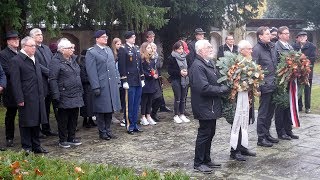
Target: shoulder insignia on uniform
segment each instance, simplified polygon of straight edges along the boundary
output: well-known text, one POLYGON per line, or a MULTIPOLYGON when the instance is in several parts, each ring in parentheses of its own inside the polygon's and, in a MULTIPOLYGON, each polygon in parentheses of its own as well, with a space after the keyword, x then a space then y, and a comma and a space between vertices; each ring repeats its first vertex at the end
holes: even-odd
POLYGON ((125 48, 125 45, 121 45, 122 48, 125 48))
POLYGON ((139 48, 139 46, 137 45, 135 45, 135 48, 139 48))

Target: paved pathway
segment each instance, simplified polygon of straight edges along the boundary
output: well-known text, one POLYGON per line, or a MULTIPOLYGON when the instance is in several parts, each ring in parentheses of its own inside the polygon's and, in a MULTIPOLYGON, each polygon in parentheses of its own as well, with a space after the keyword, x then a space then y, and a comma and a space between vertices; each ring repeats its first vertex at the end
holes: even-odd
MULTIPOLYGON (((109 141, 102 141, 98 139, 97 130, 80 128, 76 135, 82 138, 83 145, 79 147, 68 149, 62 149, 57 146, 58 137, 51 137, 42 141, 43 146, 51 152, 45 156, 85 162, 100 163, 134 168, 139 172, 145 168, 156 169, 161 172, 174 171, 181 171, 186 173, 194 179, 319 179, 320 175, 320 116, 301 113, 301 128, 293 131, 300 136, 300 140, 283 141, 271 148, 262 148, 256 146, 256 134, 255 130, 256 124, 250 126, 249 142, 250 148, 257 152, 257 157, 251 157, 245 162, 237 162, 229 159, 229 139, 230 125, 223 119, 218 120, 217 126, 217 130, 212 147, 212 156, 214 160, 223 163, 222 169, 216 169, 211 175, 204 175, 193 171, 193 165, 194 147, 197 130, 198 122, 194 120, 189 123, 183 124, 174 124, 171 119, 173 114, 163 113, 159 113, 164 120, 155 126, 144 127, 144 132, 138 135, 129 135, 125 133, 125 129, 116 124, 112 125, 115 132, 119 137, 118 139, 109 141)), ((19 150, 20 146, 19 141, 19 137, 15 142, 15 150, 19 150)), ((271 131, 275 136, 275 130, 273 125, 271 131)))

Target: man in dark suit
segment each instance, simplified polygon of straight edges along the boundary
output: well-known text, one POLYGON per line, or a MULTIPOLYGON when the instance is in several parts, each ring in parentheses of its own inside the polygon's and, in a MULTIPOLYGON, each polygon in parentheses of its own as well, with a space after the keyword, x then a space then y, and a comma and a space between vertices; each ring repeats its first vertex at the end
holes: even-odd
POLYGON ((227 51, 234 53, 238 53, 238 46, 234 44, 234 37, 232 35, 228 35, 225 39, 225 44, 220 46, 218 51, 217 58, 224 57, 224 52, 227 51))
POLYGON ((20 38, 19 37, 18 32, 13 30, 6 33, 6 35, 7 47, 0 52, 0 61, 6 76, 7 80, 7 88, 4 89, 3 96, 3 103, 6 108, 5 121, 6 146, 9 147, 13 147, 14 134, 15 128, 15 118, 18 110, 16 102, 13 95, 12 85, 10 79, 9 63, 10 59, 16 55, 17 55, 18 51, 20 38))
POLYGON ((198 28, 196 29, 195 30, 195 39, 188 44, 188 48, 190 52, 189 53, 187 56, 188 67, 191 68, 191 66, 193 62, 196 57, 195 44, 198 40, 202 40, 206 38, 204 36, 206 32, 201 29, 203 28, 198 28))
POLYGON ((94 94, 92 101, 93 101, 93 111, 96 115, 99 134, 100 139, 107 140, 113 139, 117 138, 111 131, 110 127, 112 118, 112 113, 121 109, 120 101, 119 88, 118 84, 119 80, 116 71, 114 56, 111 49, 107 45, 108 37, 105 30, 99 30, 95 32, 94 37, 97 44, 87 50, 85 58, 86 69, 88 77, 92 90, 94 94))
POLYGON ((40 146, 39 134, 40 130, 40 124, 47 123, 47 118, 45 108, 44 95, 43 91, 42 78, 40 66, 38 59, 35 58, 36 47, 36 43, 32 37, 27 36, 21 40, 21 46, 22 48, 20 52, 10 60, 9 69, 10 67, 10 74, 14 97, 18 105, 19 115, 19 124, 22 148, 28 153, 32 151, 35 153, 48 153, 48 151, 44 149, 40 146))
POLYGON ((216 126, 216 119, 221 118, 222 111, 221 96, 225 95, 230 89, 225 85, 220 85, 217 81, 219 77, 218 71, 212 61, 214 57, 214 53, 212 45, 206 40, 198 40, 195 45, 195 51, 197 55, 189 72, 190 81, 191 87, 191 102, 194 118, 199 120, 199 125, 195 148, 194 169, 204 173, 211 173, 213 168, 220 167, 221 165, 212 161, 210 156, 212 140, 215 134, 216 126))
MULTIPOLYGON (((292 129, 292 123, 290 111, 290 108, 288 108, 276 107, 275 112, 275 121, 276 129, 278 136, 279 139, 286 140, 297 139, 300 137, 298 136, 293 134, 292 129)), ((282 26, 278 28, 278 36, 279 40, 275 43, 275 47, 277 51, 278 59, 279 60, 280 59, 280 55, 284 53, 288 53, 290 51, 294 50, 292 46, 289 44, 290 36, 289 28, 285 26, 282 26)))
MULTIPOLYGON (((310 61, 311 63, 311 71, 309 75, 309 82, 310 86, 305 86, 304 90, 304 94, 305 112, 307 113, 311 113, 310 106, 311 108, 311 91, 313 75, 313 69, 316 58, 316 46, 312 43, 308 41, 308 39, 307 32, 302 31, 297 34, 297 41, 293 46, 293 47, 295 51, 299 51, 306 55, 310 61)), ((300 97, 299 100, 299 110, 302 111, 303 105, 302 101, 302 97, 300 97)))
MULTIPOLYGON (((43 35, 41 30, 37 28, 35 28, 30 31, 30 35, 35 41, 37 45, 35 57, 39 60, 41 70, 42 74, 43 84, 44 93, 45 97, 46 111, 48 122, 47 124, 43 124, 42 127, 41 131, 44 135, 49 136, 56 136, 59 135, 51 130, 49 118, 50 114, 50 106, 52 101, 52 97, 50 95, 49 90, 50 92, 48 80, 49 74, 49 64, 53 55, 51 51, 48 46, 43 44, 43 35)), ((56 111, 55 114, 56 116, 56 111)))
POLYGON ((127 91, 128 95, 127 103, 128 107, 128 112, 125 111, 125 113, 128 113, 128 119, 126 119, 127 131, 129 134, 133 134, 135 132, 140 132, 142 131, 137 124, 138 118, 138 112, 141 100, 142 88, 145 84, 144 79, 144 75, 142 69, 141 59, 140 54, 139 47, 135 46, 135 39, 136 37, 134 31, 129 31, 125 33, 126 44, 119 49, 118 57, 119 65, 119 70, 122 83, 122 87, 127 91), (130 122, 128 125, 128 121, 130 122))

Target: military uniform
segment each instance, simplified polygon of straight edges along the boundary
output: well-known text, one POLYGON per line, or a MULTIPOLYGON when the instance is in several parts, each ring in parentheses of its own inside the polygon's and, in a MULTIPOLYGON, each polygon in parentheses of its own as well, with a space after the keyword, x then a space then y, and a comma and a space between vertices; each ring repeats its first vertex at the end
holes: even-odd
POLYGON ((127 44, 126 44, 119 49, 118 57, 120 77, 121 77, 122 84, 126 82, 129 84, 128 95, 128 116, 130 124, 128 128, 128 132, 138 131, 139 127, 137 125, 139 105, 140 105, 142 90, 142 86, 141 81, 144 80, 144 76, 142 71, 142 67, 140 54, 139 47, 137 46, 132 46, 132 47, 127 44))

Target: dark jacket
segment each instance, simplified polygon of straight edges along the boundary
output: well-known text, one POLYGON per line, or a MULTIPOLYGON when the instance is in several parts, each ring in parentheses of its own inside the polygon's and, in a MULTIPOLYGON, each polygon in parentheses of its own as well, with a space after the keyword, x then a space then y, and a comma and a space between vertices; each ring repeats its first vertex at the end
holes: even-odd
POLYGON ((100 95, 93 95, 93 113, 110 113, 115 111, 119 111, 121 107, 120 104, 119 86, 118 85, 119 80, 117 75, 115 63, 114 56, 110 48, 106 46, 106 50, 101 49, 98 45, 96 45, 88 50, 85 57, 86 69, 91 87, 93 90, 100 89, 100 95))
POLYGON ((41 46, 37 46, 37 48, 35 56, 39 61, 41 70, 42 71, 43 83, 44 92, 45 96, 49 95, 49 80, 48 82, 49 74, 49 65, 53 55, 49 47, 43 44, 41 46))
POLYGON ((258 42, 253 48, 252 58, 257 64, 261 65, 262 69, 265 71, 264 78, 265 83, 264 84, 260 86, 260 89, 261 93, 269 93, 275 91, 276 87, 276 70, 278 61, 277 60, 277 53, 273 43, 264 44, 263 42, 259 41, 258 42))
POLYGON ((144 76, 143 74, 141 60, 139 48, 138 46, 131 47, 127 44, 126 44, 122 47, 120 47, 118 55, 118 66, 121 78, 123 82, 128 82, 129 86, 141 86, 141 80, 144 80, 144 76))
POLYGON ((142 68, 145 78, 145 85, 142 89, 142 93, 155 93, 156 91, 156 83, 157 83, 156 79, 152 76, 151 71, 156 71, 155 63, 154 59, 150 59, 150 63, 146 62, 147 61, 142 62, 142 68))
POLYGON ((311 63, 312 67, 311 66, 311 71, 309 75, 309 79, 312 79, 313 77, 313 68, 316 58, 317 54, 316 56, 316 46, 312 43, 311 42, 307 42, 303 47, 298 43, 293 44, 293 47, 295 51, 300 51, 307 56, 311 63))
POLYGON ((44 97, 41 71, 39 61, 35 58, 35 63, 27 56, 20 52, 11 59, 9 64, 11 81, 13 90, 13 93, 16 100, 16 104, 24 102, 24 106, 19 108, 19 127, 32 127, 47 123, 47 116, 46 114, 44 97))
POLYGON ((216 82, 219 78, 218 70, 215 68, 212 61, 208 63, 203 59, 199 56, 197 56, 191 68, 189 73, 191 90, 191 102, 193 114, 195 119, 202 120, 208 120, 217 119, 221 117, 222 111, 221 97, 225 93, 221 91, 220 84, 216 82))
POLYGON ((10 76, 9 63, 12 58, 17 55, 17 54, 8 47, 7 47, 1 51, 0 54, 0 62, 3 69, 5 73, 7 81, 7 85, 3 93, 3 103, 5 107, 17 107, 17 104, 13 94, 12 83, 11 85, 10 76))
POLYGON ((58 108, 63 108, 65 109, 81 107, 84 105, 82 96, 83 90, 80 75, 80 68, 76 61, 76 57, 73 55, 70 61, 66 60, 61 53, 57 53, 52 59, 50 63, 49 80, 51 91, 52 98, 58 102, 58 108))
MULTIPOLYGON (((170 75, 169 77, 170 81, 175 80, 181 80, 181 75, 180 71, 181 71, 176 60, 176 58, 171 55, 168 58, 168 67, 167 65, 168 70, 168 74, 170 75)), ((188 62, 188 66, 189 68, 189 64, 188 62)))
POLYGON ((225 44, 220 46, 218 51, 217 58, 224 57, 224 52, 227 51, 234 53, 238 53, 238 47, 237 45, 233 45, 233 50, 231 51, 229 47, 225 44))
POLYGON ((188 48, 190 52, 189 53, 186 58, 187 58, 188 68, 189 70, 194 61, 196 57, 195 42, 196 44, 197 40, 194 40, 192 41, 188 44, 188 48))
POLYGON ((83 117, 90 117, 94 116, 93 111, 93 92, 91 87, 90 84, 86 70, 85 61, 85 57, 84 55, 80 55, 78 61, 78 62, 80 69, 80 75, 84 93, 83 96, 84 105, 80 110, 80 115, 83 117))

